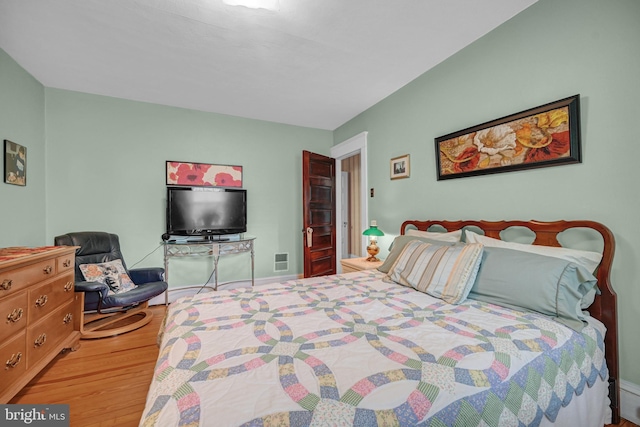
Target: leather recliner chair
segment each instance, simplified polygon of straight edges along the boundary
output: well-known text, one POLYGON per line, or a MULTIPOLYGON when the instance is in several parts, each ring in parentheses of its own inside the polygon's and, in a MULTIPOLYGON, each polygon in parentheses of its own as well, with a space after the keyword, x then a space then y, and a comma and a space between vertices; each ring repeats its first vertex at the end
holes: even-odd
POLYGON ((147 324, 151 321, 153 314, 148 308, 148 301, 154 297, 161 294, 167 290, 168 284, 163 280, 164 268, 151 268, 127 269, 124 259, 120 250, 119 237, 115 234, 100 232, 74 232, 54 237, 55 246, 77 246, 75 262, 75 292, 82 293, 81 302, 83 309, 80 325, 81 338, 100 338, 125 333, 139 328, 147 324), (100 264, 116 260, 120 260, 124 269, 136 287, 125 292, 115 293, 111 292, 108 284, 97 281, 86 281, 80 265, 100 264))

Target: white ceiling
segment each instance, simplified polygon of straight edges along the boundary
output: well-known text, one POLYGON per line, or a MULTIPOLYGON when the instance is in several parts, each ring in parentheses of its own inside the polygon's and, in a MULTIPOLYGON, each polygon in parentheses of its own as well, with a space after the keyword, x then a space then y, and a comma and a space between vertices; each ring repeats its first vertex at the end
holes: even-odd
POLYGON ((0 0, 0 47, 45 86, 289 124, 332 130, 336 128, 537 1, 529 0, 279 0, 279 9, 274 11, 226 5, 220 0, 0 0))

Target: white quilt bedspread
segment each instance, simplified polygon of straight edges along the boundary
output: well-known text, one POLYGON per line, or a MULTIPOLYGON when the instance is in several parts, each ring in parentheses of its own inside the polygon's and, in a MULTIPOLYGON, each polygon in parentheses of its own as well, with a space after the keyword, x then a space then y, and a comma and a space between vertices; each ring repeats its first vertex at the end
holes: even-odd
POLYGON ((178 300, 170 306, 154 376, 140 426, 347 426, 428 425, 500 426, 535 425, 554 420, 561 408, 596 382, 607 378, 601 331, 588 325, 580 334, 539 314, 525 313, 471 300, 452 306, 423 293, 383 280, 384 274, 372 270, 255 287, 207 293, 178 300))

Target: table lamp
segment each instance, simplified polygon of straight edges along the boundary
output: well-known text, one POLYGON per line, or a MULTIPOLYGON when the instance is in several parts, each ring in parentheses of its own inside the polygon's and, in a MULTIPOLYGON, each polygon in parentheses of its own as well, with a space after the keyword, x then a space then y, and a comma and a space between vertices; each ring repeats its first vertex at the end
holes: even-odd
POLYGON ((369 236, 370 240, 369 246, 367 246, 367 251, 370 256, 365 260, 372 262, 380 261, 376 256, 379 252, 380 249, 377 245, 377 237, 384 236, 384 233, 378 229, 376 220, 371 220, 371 226, 363 232, 363 235, 369 236))

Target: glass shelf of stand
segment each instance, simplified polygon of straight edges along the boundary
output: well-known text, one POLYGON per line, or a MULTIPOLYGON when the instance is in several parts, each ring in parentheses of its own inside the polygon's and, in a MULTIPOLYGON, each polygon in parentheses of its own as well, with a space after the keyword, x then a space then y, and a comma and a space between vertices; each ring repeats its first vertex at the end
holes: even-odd
POLYGON ((192 257, 196 258, 201 257, 214 257, 214 289, 217 290, 218 285, 217 274, 219 257, 228 255, 244 253, 250 253, 251 257, 251 285, 254 286, 254 249, 253 244, 256 237, 244 234, 216 239, 191 240, 187 239, 181 240, 170 240, 163 242, 164 250, 165 278, 168 283, 169 261, 171 258, 192 257))

